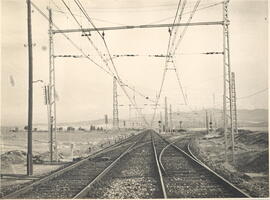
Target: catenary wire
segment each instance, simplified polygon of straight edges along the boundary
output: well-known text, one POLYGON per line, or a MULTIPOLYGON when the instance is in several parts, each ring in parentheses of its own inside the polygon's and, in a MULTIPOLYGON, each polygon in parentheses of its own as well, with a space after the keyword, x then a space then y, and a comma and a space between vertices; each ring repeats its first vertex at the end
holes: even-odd
POLYGON ((130 97, 125 88, 123 85, 122 80, 121 80, 118 72, 116 68, 115 64, 113 60, 109 49, 107 45, 107 43, 105 39, 104 34, 101 34, 96 28, 96 27, 89 16, 85 10, 83 6, 79 0, 74 0, 74 1, 82 12, 87 19, 90 23, 96 30, 101 37, 103 41, 110 59, 112 65, 115 72, 115 76, 118 83, 125 94, 136 109, 137 112, 142 116, 144 121, 147 126, 148 124, 148 123, 145 117, 142 113, 140 109, 139 111, 137 104, 136 106, 136 101, 132 101, 131 97, 130 97))

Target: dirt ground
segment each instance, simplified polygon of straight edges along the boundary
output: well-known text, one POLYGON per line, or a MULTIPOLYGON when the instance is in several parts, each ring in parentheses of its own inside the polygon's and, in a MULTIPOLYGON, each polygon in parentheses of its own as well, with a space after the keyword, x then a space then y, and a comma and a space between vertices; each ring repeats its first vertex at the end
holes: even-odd
MULTIPOLYGON (((58 169, 74 159, 72 158, 83 157, 108 146, 136 132, 137 131, 132 130, 111 131, 111 130, 107 132, 101 131, 81 132, 83 131, 65 132, 57 132, 58 145, 59 145, 58 151, 60 164, 49 165, 46 161, 49 161, 49 153, 48 132, 33 132, 33 177, 39 177, 58 169)), ((1 131, 1 175, 25 175, 26 173, 27 132, 5 132, 1 131)), ((25 180, 23 177, 20 181, 11 176, 1 177, 1 189, 8 187, 13 188, 20 187, 20 185, 28 183, 33 180, 25 180)))
MULTIPOLYGON (((232 148, 229 142, 228 161, 225 163, 224 137, 219 134, 212 134, 212 136, 202 137, 196 139, 192 141, 191 145, 191 150, 206 164, 215 171, 219 173, 252 196, 255 197, 269 197, 269 171, 268 148, 268 132, 240 130, 238 135, 236 135, 235 140, 235 160, 233 163, 232 154, 232 148)), ((230 141, 229 137, 227 141, 230 141)))

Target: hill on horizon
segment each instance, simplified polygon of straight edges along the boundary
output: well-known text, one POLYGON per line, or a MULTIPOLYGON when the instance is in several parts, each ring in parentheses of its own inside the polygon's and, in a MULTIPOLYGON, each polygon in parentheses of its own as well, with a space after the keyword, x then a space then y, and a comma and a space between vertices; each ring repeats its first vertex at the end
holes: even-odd
MULTIPOLYGON (((237 115, 238 113, 238 122, 240 126, 267 126, 268 124, 268 110, 266 109, 255 109, 251 110, 245 109, 239 109, 237 115)), ((199 127, 204 126, 205 116, 205 110, 195 110, 197 111, 189 112, 178 112, 180 113, 174 112, 172 113, 173 123, 178 124, 180 120, 181 121, 187 125, 190 126, 194 126, 199 127)), ((58 126, 77 126, 104 125, 106 120, 102 119, 97 119, 95 120, 89 120, 73 122, 60 122, 59 121, 58 126)), ((222 110, 218 109, 208 109, 208 113, 209 117, 213 112, 213 120, 220 121, 222 120, 222 110)), ((120 127, 123 122, 124 121, 128 122, 128 119, 123 118, 125 119, 119 118, 120 127)), ((152 115, 149 114, 145 115, 145 116, 148 121, 152 120, 152 115)), ((110 117, 108 120, 108 124, 112 124, 112 120, 110 117)), ((159 121, 159 115, 157 115, 155 121, 159 121)), ((46 125, 44 124, 35 124, 38 125, 46 125)), ((164 120, 164 113, 162 113, 163 117, 164 120)), ((132 121, 134 121, 134 118, 131 118, 132 121)))

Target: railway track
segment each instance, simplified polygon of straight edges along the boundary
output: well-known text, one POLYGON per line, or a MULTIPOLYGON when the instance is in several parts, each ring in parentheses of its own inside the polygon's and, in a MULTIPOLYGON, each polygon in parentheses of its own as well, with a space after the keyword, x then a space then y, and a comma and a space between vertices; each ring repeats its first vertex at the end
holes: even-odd
POLYGON ((192 154, 189 154, 184 141, 180 142, 180 148, 173 143, 168 142, 160 135, 152 130, 146 130, 117 144, 110 147, 51 175, 42 179, 3 198, 98 198, 113 199, 138 198, 142 199, 147 198, 223 198, 251 197, 246 194, 214 172, 202 163, 195 159, 192 154))
POLYGON ((159 162, 161 167, 163 171, 163 177, 166 193, 169 198, 230 198, 247 197, 251 197, 224 179, 188 154, 183 150, 178 147, 173 143, 167 141, 155 132, 154 136, 157 152, 159 156, 159 162))
POLYGON ((9 198, 72 198, 75 196, 86 186, 117 159, 123 154, 129 150, 142 139, 146 135, 145 131, 144 131, 134 136, 130 137, 123 141, 105 149, 98 152, 72 165, 58 171, 48 176, 44 177, 37 181, 12 193, 7 195, 3 197, 4 199, 9 198))
POLYGON ((163 198, 164 196, 162 189, 162 181, 160 178, 161 173, 159 169, 157 159, 156 159, 154 146, 152 144, 152 137, 151 133, 149 133, 136 145, 112 167, 110 171, 104 172, 104 176, 99 179, 94 181, 90 183, 88 187, 75 197, 78 198, 104 198, 109 199, 118 198, 122 199, 127 198, 141 198, 139 199, 148 198, 163 198))

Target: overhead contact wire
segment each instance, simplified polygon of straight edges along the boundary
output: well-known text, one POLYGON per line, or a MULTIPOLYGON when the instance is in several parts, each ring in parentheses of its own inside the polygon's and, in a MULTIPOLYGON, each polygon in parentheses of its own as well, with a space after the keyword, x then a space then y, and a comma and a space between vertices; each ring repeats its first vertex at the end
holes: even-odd
POLYGON ((111 54, 107 45, 107 43, 103 35, 98 31, 96 27, 87 13, 79 0, 74 0, 74 1, 85 16, 88 20, 90 23, 98 33, 101 37, 103 41, 110 59, 111 62, 117 78, 117 81, 123 91, 128 98, 129 100, 133 105, 138 113, 139 114, 142 116, 146 125, 149 125, 145 117, 142 113, 140 109, 139 110, 137 104, 134 100, 133 102, 131 98, 129 95, 123 85, 123 83, 120 78, 119 74, 117 70, 114 62, 112 58, 111 54))

